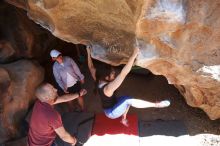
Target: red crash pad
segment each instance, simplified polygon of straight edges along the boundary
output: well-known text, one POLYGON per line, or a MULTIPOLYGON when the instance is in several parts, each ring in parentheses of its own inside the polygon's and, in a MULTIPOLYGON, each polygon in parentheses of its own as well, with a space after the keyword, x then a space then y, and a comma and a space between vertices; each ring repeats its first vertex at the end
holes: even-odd
POLYGON ((96 135, 101 136, 107 134, 113 134, 111 135, 118 134, 136 135, 138 135, 138 120, 136 115, 132 114, 128 114, 127 117, 129 123, 129 127, 124 126, 121 122, 120 123, 121 118, 114 119, 110 119, 108 118, 103 114, 96 114, 95 119, 94 125, 93 126, 92 135, 96 135))

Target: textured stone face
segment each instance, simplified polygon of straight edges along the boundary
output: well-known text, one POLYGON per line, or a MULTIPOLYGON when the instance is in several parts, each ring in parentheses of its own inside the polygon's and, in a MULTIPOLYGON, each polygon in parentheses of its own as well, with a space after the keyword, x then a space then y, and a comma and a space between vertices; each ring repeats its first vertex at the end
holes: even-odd
POLYGON ((52 35, 48 32, 43 29, 35 23, 29 19, 28 18, 25 11, 21 9, 15 7, 9 4, 0 1, 0 14, 1 12, 0 19, 0 63, 5 63, 20 59, 21 58, 34 58, 38 60, 39 61, 43 61, 45 57, 43 58, 42 59, 42 54, 48 53, 48 57, 49 56, 49 52, 48 50, 56 44, 55 42, 57 39, 52 35))
POLYGON ((33 103, 34 99, 35 99, 34 92, 35 88, 43 81, 43 69, 38 65, 29 61, 25 60, 21 60, 10 64, 0 65, 0 120, 0 143, 4 142, 15 137, 19 137, 19 134, 21 134, 22 130, 20 130, 22 124, 21 123, 24 118, 31 103, 33 103))
POLYGON ((78 43, 83 40, 90 40, 94 47, 94 53, 97 52, 98 58, 103 61, 113 64, 125 63, 127 59, 126 59, 132 52, 132 47, 135 41, 135 32, 136 22, 140 12, 141 8, 141 1, 137 2, 137 6, 135 1, 129 1, 127 2, 123 0, 118 1, 114 0, 107 0, 103 1, 97 0, 83 1, 73 0, 74 1, 64 0, 50 1, 46 0, 40 1, 33 0, 28 2, 29 9, 28 12, 28 16, 36 22, 40 24, 45 28, 49 30, 56 36, 66 41, 74 43, 78 43))
POLYGON ((137 37, 142 38, 144 46, 141 42, 142 55, 139 56, 138 61, 138 65, 147 68, 156 74, 160 74, 165 76, 170 84, 174 84, 184 96, 188 104, 194 107, 201 107, 208 115, 212 119, 220 118, 219 106, 220 100, 220 30, 219 32, 220 22, 218 10, 220 12, 219 1, 196 1, 168 0, 159 0, 157 1, 150 1, 143 6, 145 9, 140 16, 137 27, 137 37))
POLYGON ((212 119, 220 118, 220 28, 220 4, 219 0, 149 0, 147 1, 141 0, 65 0, 27 0, 27 12, 29 17, 50 31, 54 35, 66 41, 74 43, 79 43, 84 40, 89 40, 93 47, 92 57, 114 65, 125 63, 132 52, 134 46, 139 46, 141 51, 136 64, 149 70, 156 74, 164 75, 170 84, 174 84, 184 96, 188 104, 194 107, 202 108, 208 115, 212 119))

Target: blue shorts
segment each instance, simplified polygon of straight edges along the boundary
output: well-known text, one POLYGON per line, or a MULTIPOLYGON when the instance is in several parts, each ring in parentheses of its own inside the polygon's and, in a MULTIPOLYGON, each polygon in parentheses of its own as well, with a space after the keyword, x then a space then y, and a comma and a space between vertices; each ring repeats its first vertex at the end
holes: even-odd
POLYGON ((131 105, 131 101, 128 99, 132 99, 131 97, 127 96, 123 96, 119 97, 119 98, 117 102, 113 107, 108 109, 104 109, 105 114, 108 118, 115 119, 121 116, 126 112, 127 108, 131 105))

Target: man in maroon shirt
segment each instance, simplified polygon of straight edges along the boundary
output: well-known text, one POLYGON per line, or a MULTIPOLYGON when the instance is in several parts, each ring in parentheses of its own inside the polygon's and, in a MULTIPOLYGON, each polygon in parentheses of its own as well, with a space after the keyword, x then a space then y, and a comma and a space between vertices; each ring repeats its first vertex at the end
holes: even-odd
POLYGON ((30 122, 30 126, 28 136, 28 142, 29 146, 51 146, 53 143, 55 139, 56 135, 57 135, 63 140, 73 145, 75 145, 77 141, 75 137, 70 135, 64 128, 62 122, 60 114, 53 108, 53 105, 56 104, 73 100, 86 94, 86 90, 82 89, 78 94, 67 94, 62 96, 58 98, 57 91, 53 86, 47 83, 40 85, 36 90, 35 94, 38 99, 35 104, 33 110, 30 122))

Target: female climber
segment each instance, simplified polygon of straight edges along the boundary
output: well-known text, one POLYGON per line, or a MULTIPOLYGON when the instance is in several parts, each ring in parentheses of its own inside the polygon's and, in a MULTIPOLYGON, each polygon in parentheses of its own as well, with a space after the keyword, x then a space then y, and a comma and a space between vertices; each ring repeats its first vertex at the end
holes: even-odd
POLYGON ((127 75, 130 71, 135 60, 139 52, 139 48, 135 48, 133 53, 131 57, 129 59, 127 63, 116 77, 114 69, 109 65, 107 65, 103 68, 97 71, 93 64, 91 57, 91 46, 87 46, 88 60, 88 66, 93 79, 95 80, 96 85, 95 90, 99 95, 100 96, 105 115, 109 118, 113 119, 118 118, 122 116, 121 123, 126 126, 128 126, 128 121, 126 117, 127 114, 130 107, 131 106, 137 108, 151 108, 149 107, 162 108, 167 107, 170 105, 170 101, 166 100, 155 103, 150 102, 138 99, 134 99, 128 96, 124 96, 118 97, 115 95, 115 91, 117 90, 124 80, 127 75))

